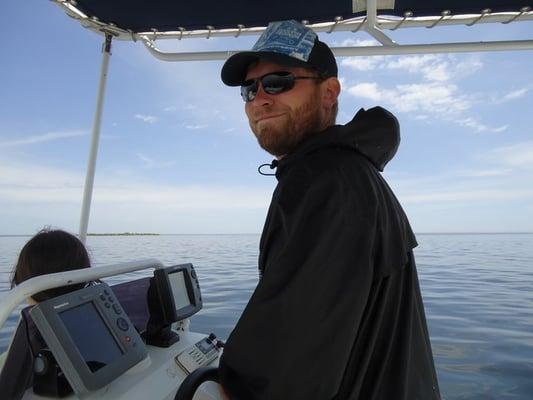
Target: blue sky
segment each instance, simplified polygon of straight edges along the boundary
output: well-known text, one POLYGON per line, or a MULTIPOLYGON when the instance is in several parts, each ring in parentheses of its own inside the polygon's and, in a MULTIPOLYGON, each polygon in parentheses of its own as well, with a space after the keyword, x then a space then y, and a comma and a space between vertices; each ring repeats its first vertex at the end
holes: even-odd
MULTIPOLYGON (((533 68, 533 52, 513 52, 349 58, 338 58, 343 92, 340 99, 339 123, 346 123, 360 107, 385 106, 400 119, 402 140, 399 152, 384 173, 402 203, 416 232, 486 232, 533 231, 533 85, 529 77, 533 68)), ((276 179, 257 174, 257 165, 272 160, 268 154, 259 149, 247 125, 238 89, 225 87, 218 78, 222 62, 167 63, 154 59, 140 43, 115 41, 111 58, 89 232, 143 231, 165 233, 260 233, 276 179)), ((47 224, 77 232, 101 57, 102 37, 85 29, 48 0, 4 1, 0 6, 3 42, 0 81, 0 234, 31 234, 47 224)), ((420 37, 437 42, 463 40, 475 41, 533 37, 533 22, 504 25, 394 31, 391 36, 400 43, 417 43, 420 37)), ((162 45, 175 50, 249 49, 255 38, 238 39, 206 39, 162 45)), ((320 35, 329 44, 371 44, 366 33, 320 35)))

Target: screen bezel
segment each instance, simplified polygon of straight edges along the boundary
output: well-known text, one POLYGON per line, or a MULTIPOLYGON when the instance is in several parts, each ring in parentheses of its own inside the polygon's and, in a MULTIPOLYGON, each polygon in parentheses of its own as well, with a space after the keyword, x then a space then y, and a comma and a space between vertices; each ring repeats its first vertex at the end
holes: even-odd
POLYGON ((107 284, 101 283, 45 301, 35 306, 30 313, 43 338, 53 353, 60 366, 75 392, 80 393, 99 389, 111 382, 127 370, 145 358, 147 354, 145 346, 133 325, 123 310, 120 315, 115 314, 112 307, 106 308, 99 296, 113 297, 113 304, 119 305, 118 301, 107 284), (123 354, 112 362, 95 371, 91 371, 80 351, 58 313, 64 312, 87 303, 91 303, 115 342, 123 354), (119 331, 116 322, 119 317, 125 319, 129 326, 127 331, 119 331), (122 339, 125 335, 130 337, 130 342, 126 345, 122 339))
POLYGON ((202 307, 202 302, 199 285, 192 264, 187 263, 154 270, 154 277, 158 294, 158 297, 165 323, 169 324, 183 320, 198 312, 202 307), (169 275, 182 272, 185 281, 185 285, 189 299, 191 305, 177 309, 175 302, 169 275))

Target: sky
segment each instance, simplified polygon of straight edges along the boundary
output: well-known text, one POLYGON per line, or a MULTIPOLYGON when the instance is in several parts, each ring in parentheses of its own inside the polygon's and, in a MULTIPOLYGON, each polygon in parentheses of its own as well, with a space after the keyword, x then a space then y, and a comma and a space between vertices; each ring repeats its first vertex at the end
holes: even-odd
MULTIPOLYGON (((362 57, 338 58, 341 89, 338 123, 348 123, 360 107, 384 106, 400 120, 402 140, 397 156, 386 167, 384 175, 406 211, 415 232, 533 232, 533 84, 530 77, 533 69, 533 51, 362 57)), ((276 180, 256 173, 259 164, 270 162, 273 157, 261 150, 249 130, 238 88, 225 87, 220 80, 221 61, 186 62, 163 62, 152 57, 140 42, 114 41, 110 63, 89 228, 89 232, 218 233, 260 233, 276 180)), ((101 59, 102 37, 83 28, 49 0, 10 1, 0 2, 2 48, 0 70, 0 234, 33 234, 46 225, 77 232, 79 222, 101 59)), ((503 25, 404 29, 389 33, 399 44, 418 43, 421 37, 431 42, 532 39, 533 21, 503 25)), ((204 39, 158 44, 172 51, 250 49, 256 38, 246 37, 237 39, 204 39)), ((365 32, 320 34, 320 38, 333 46, 373 43, 365 32)))

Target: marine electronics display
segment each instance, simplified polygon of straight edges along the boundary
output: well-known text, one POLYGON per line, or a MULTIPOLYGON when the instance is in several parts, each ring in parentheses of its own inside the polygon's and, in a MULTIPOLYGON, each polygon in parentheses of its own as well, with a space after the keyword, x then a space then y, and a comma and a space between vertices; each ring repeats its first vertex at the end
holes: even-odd
POLYGON ((164 322, 168 324, 182 320, 198 312, 202 307, 202 301, 199 283, 192 264, 183 264, 154 270, 154 282, 161 308, 161 312, 164 322))
POLYGON ((146 347, 108 285, 101 283, 42 302, 31 309, 30 314, 46 343, 50 349, 75 392, 79 394, 98 389, 109 383, 147 356, 146 347))

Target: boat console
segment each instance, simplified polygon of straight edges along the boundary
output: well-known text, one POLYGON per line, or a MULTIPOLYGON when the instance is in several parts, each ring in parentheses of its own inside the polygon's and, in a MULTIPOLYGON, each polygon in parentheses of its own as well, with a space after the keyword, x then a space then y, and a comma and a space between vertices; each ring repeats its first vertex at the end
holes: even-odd
MULTIPOLYGON (((115 289, 102 282, 40 303, 24 313, 22 317, 31 319, 30 323, 24 321, 24 326, 34 329, 40 334, 39 350, 35 351, 36 343, 27 343, 33 354, 33 366, 27 366, 28 373, 33 367, 33 385, 23 393, 22 399, 47 399, 60 397, 70 399, 173 399, 181 385, 189 375, 197 376, 205 366, 216 370, 221 344, 212 333, 208 336, 188 331, 185 319, 202 309, 202 300, 199 282, 191 263, 168 267, 156 267, 153 277, 143 278, 117 285, 115 289)), ((203 385, 199 391, 187 384, 190 395, 182 398, 211 400, 220 399, 217 385, 203 385)))

